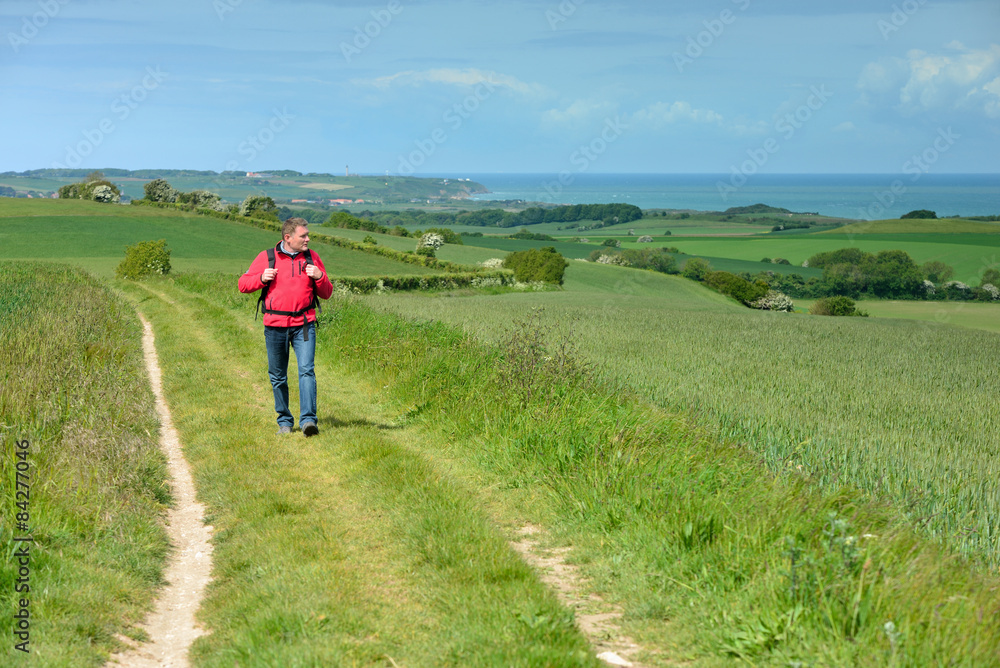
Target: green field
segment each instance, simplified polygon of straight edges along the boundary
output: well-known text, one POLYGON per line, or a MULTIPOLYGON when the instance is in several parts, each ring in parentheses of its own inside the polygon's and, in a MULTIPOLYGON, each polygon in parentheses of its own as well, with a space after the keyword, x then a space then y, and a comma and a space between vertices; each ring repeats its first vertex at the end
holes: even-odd
MULTIPOLYGON (((71 262, 103 277, 111 277, 124 256, 125 247, 140 241, 166 239, 171 252, 171 262, 175 271, 221 271, 237 274, 242 273, 261 250, 276 243, 279 235, 233 222, 188 213, 145 207, 107 205, 91 202, 56 200, 32 200, 0 198, 0 259, 39 260, 52 259, 71 262)), ((338 277, 436 273, 429 269, 314 242, 313 247, 323 260, 331 276, 338 277)))
MULTIPOLYGON (((992 397, 1000 383, 1000 305, 935 302, 862 302, 873 318, 836 318, 755 311, 679 276, 571 260, 563 289, 538 292, 402 292, 332 300, 324 310, 316 341, 321 398, 320 437, 276 440, 259 324, 232 279, 276 235, 248 226, 171 210, 53 201, 0 200, 1 257, 45 261, 58 281, 24 263, 0 266, 10 290, 0 300, 0 342, 13 383, 0 388, 2 427, 45 442, 41 532, 45 556, 35 575, 46 583, 39 665, 100 665, 119 644, 114 633, 142 636, 133 625, 154 594, 164 550, 155 522, 166 502, 159 459, 150 456, 149 395, 137 387, 138 310, 154 324, 168 402, 215 533, 214 579, 198 617, 212 632, 196 641, 190 657, 194 665, 373 665, 596 666, 595 651, 568 607, 508 545, 527 524, 581 572, 584 607, 620 610, 616 625, 636 642, 642 665, 989 665, 1000 653, 1000 441, 1000 410, 992 397), (174 275, 136 282, 109 279, 127 242, 166 237, 174 251, 174 275), (119 457, 96 436, 104 425, 109 434, 141 439, 119 457), (98 278, 66 270, 59 261, 89 268, 98 278)), ((773 250, 738 255, 759 239, 670 239, 665 245, 713 249, 720 266, 760 265, 760 256, 796 258, 773 250)), ((483 237, 439 249, 441 259, 470 264, 543 242, 503 242, 483 237)), ((324 261, 362 274, 413 273, 418 267, 320 245, 324 261)), ((990 249, 979 236, 949 244, 928 233, 902 242, 925 250, 990 249)), ((812 254, 841 241, 812 234, 759 238, 812 254)), ((380 246, 412 251, 415 239, 372 234, 380 246)), ((359 241, 371 233, 320 227, 313 230, 359 241)), ((14 572, 6 561, 0 575, 7 607, 14 572)), ((857 244, 891 243, 854 235, 857 244)))
MULTIPOLYGON (((680 239, 672 240, 669 244, 688 254, 703 256, 724 257, 757 262, 763 258, 785 258, 795 265, 800 265, 814 254, 854 246, 872 254, 885 250, 904 250, 919 264, 935 260, 943 262, 955 268, 955 279, 976 285, 983 271, 1000 260, 1000 236, 977 235, 968 239, 963 235, 917 235, 899 234, 887 239, 884 234, 871 239, 867 234, 849 237, 845 235, 816 233, 803 235, 718 238, 680 239)), ((761 263, 759 271, 773 268, 761 263)))
MULTIPOLYGON (((991 559, 1000 558, 1000 490, 996 486, 1000 412, 982 397, 982 388, 1000 384, 1000 368, 991 359, 998 342, 996 334, 936 324, 884 319, 839 319, 755 312, 736 305, 685 279, 620 268, 571 263, 564 292, 533 295, 477 296, 448 300, 406 294, 369 298, 370 304, 412 317, 442 320, 486 337, 496 337, 504 326, 542 307, 546 324, 575 338, 586 359, 612 378, 668 408, 707 416, 725 437, 744 441, 776 469, 799 464, 827 485, 847 482, 889 497, 937 533, 991 559)), ((980 319, 994 318, 998 308, 986 304, 980 319)))

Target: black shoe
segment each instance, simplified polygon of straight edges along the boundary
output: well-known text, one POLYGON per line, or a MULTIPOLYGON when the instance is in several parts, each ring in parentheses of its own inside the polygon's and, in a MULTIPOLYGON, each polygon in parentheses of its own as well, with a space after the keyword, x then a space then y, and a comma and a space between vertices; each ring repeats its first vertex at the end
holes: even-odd
POLYGON ((308 422, 302 425, 302 430, 303 434, 307 437, 318 435, 319 430, 316 424, 312 422, 308 422))

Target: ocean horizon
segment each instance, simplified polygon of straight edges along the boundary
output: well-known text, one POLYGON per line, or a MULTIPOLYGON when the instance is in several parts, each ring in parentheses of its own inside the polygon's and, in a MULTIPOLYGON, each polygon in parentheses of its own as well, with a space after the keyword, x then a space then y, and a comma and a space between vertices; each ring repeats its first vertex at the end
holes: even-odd
POLYGON ((487 187, 491 193, 474 196, 474 200, 491 201, 516 199, 556 204, 629 203, 644 209, 658 208, 715 211, 761 203, 798 212, 855 219, 897 218, 910 211, 921 209, 935 211, 939 217, 956 216, 984 216, 1000 214, 1000 174, 762 174, 749 176, 726 174, 598 174, 565 172, 561 174, 527 173, 458 173, 423 175, 444 178, 469 178, 487 187))

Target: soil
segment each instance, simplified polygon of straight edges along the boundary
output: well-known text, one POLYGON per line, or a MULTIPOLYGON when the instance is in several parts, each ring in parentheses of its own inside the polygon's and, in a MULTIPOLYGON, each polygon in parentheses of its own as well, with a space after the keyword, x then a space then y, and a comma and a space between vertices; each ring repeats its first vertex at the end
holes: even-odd
POLYGON ((571 549, 567 547, 550 549, 541 548, 536 537, 541 530, 529 524, 519 530, 520 540, 511 543, 512 547, 532 566, 539 571, 541 580, 554 590, 562 603, 574 611, 578 627, 591 643, 597 653, 597 657, 609 665, 642 667, 630 657, 643 649, 631 639, 621 634, 618 623, 622 611, 593 594, 583 594, 583 581, 576 567, 566 562, 565 557, 571 549))
POLYGON ((143 350, 161 424, 160 445, 167 456, 174 504, 167 516, 167 528, 173 549, 164 575, 167 585, 160 593, 153 612, 141 626, 150 640, 141 644, 123 636, 118 636, 119 640, 131 648, 110 658, 108 665, 147 667, 188 667, 187 653, 195 639, 207 632, 196 623, 195 616, 210 580, 212 547, 211 541, 212 527, 204 525, 204 506, 196 500, 195 489, 189 466, 183 455, 180 442, 162 392, 161 373, 155 348, 152 327, 146 319, 140 316, 144 329, 143 350))

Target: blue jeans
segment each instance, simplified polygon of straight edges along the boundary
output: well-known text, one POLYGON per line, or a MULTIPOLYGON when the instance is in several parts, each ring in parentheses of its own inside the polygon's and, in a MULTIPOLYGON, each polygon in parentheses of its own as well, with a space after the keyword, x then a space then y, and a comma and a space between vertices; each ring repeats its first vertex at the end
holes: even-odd
POLYGON ((265 337, 268 359, 268 371, 273 390, 278 426, 294 427, 293 416, 289 410, 287 373, 290 348, 294 349, 298 367, 299 380, 300 412, 299 424, 310 422, 317 423, 317 390, 314 368, 315 346, 315 323, 311 322, 304 326, 287 327, 265 327, 265 337), (308 326, 308 340, 303 336, 308 326))

